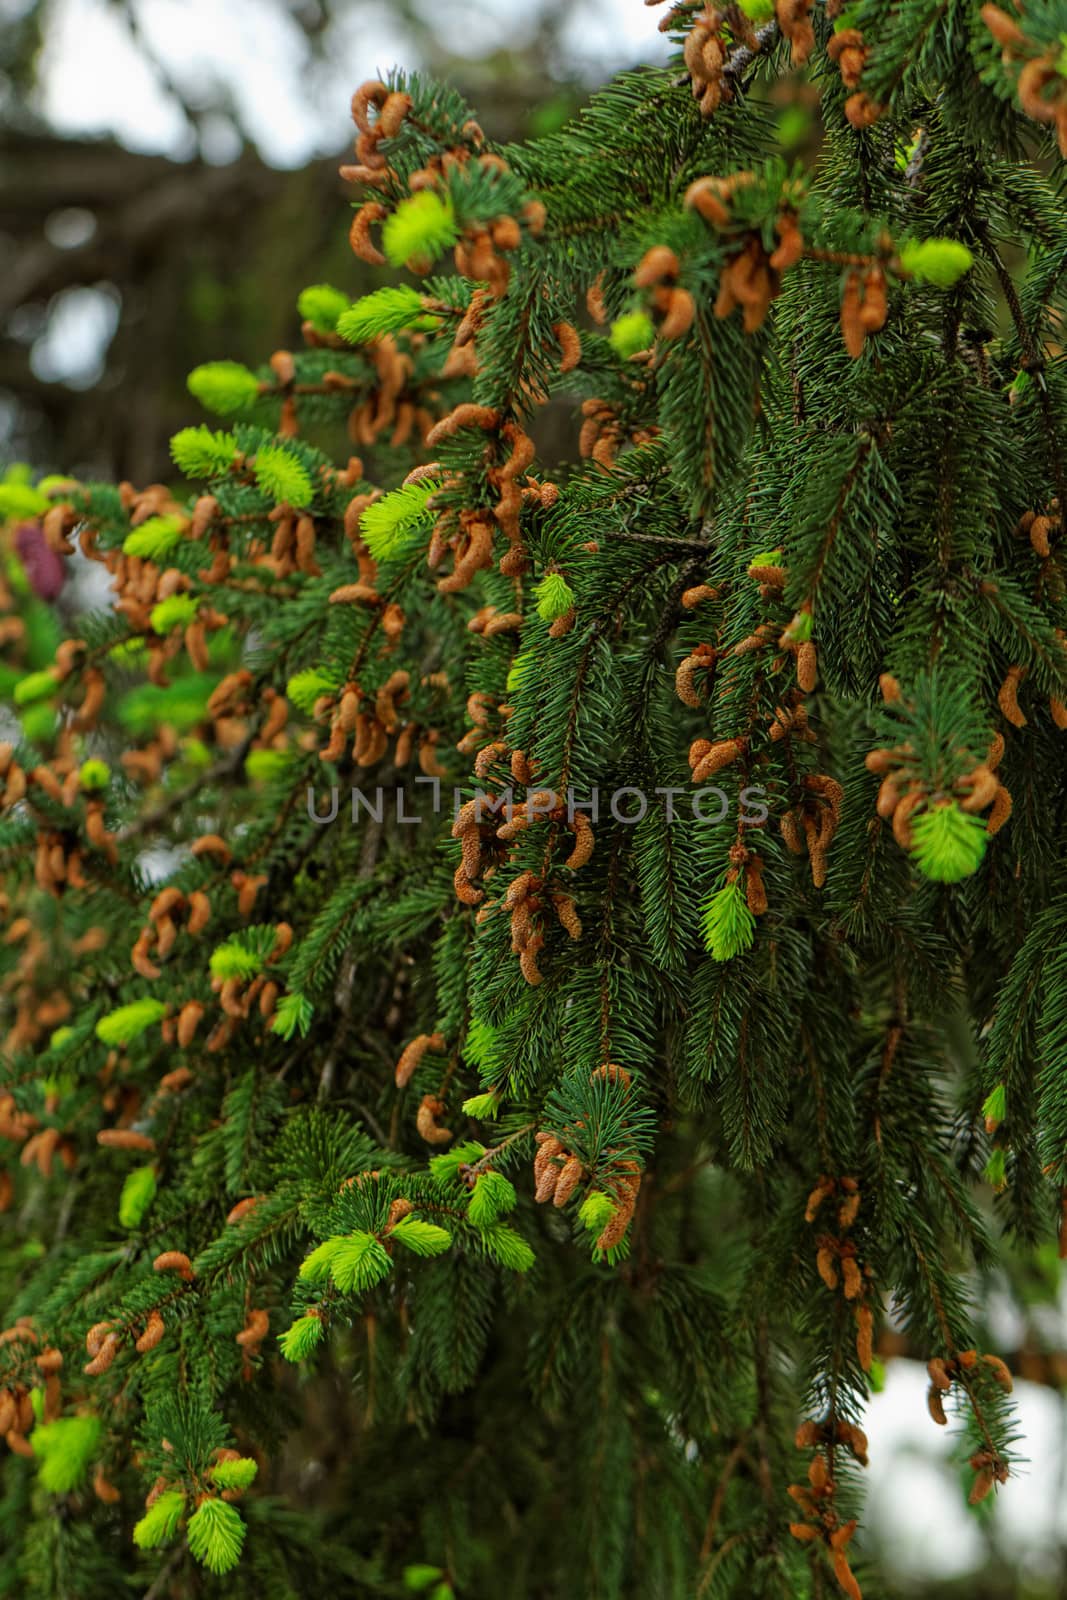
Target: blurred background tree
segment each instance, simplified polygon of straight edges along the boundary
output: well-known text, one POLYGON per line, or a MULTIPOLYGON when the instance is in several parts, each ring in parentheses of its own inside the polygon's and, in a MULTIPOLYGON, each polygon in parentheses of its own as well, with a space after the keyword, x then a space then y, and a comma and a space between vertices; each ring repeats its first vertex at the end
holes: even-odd
MULTIPOLYGON (((246 362, 293 337, 295 295, 310 281, 338 277, 353 295, 374 286, 374 273, 354 261, 336 217, 349 198, 336 170, 346 151, 345 92, 373 63, 366 58, 344 65, 383 8, 355 0, 262 0, 250 20, 284 35, 291 72, 314 106, 330 95, 325 150, 294 166, 279 166, 254 112, 257 98, 253 58, 221 59, 212 73, 182 72, 162 54, 152 28, 153 5, 120 0, 70 8, 59 0, 0 0, 0 301, 0 458, 27 460, 46 469, 147 482, 168 471, 167 440, 188 416, 185 374, 196 364, 224 352, 246 362), (121 25, 173 127, 172 153, 147 153, 117 139, 74 136, 48 118, 49 41, 66 21, 89 43, 107 17, 121 25)), ((548 0, 523 18, 513 46, 478 55, 479 32, 494 46, 494 30, 471 29, 469 53, 457 54, 440 32, 440 8, 414 0, 390 0, 387 23, 389 47, 459 86, 481 109, 488 133, 503 140, 562 121, 591 77, 604 76, 616 62, 576 64, 565 40, 576 10, 562 0, 548 0)))
MULTIPOLYGON (((406 0, 218 0, 219 10, 279 38, 290 82, 269 81, 253 53, 219 43, 205 72, 173 59, 158 20, 168 9, 202 29, 209 9, 179 0, 0 0, 0 471, 12 460, 87 477, 128 478, 141 485, 172 475, 167 442, 191 415, 184 379, 193 365, 222 356, 252 363, 296 337, 295 297, 308 282, 337 281, 353 297, 376 286, 376 271, 354 260, 338 220, 350 197, 336 170, 349 151, 347 92, 377 67, 399 59, 452 82, 477 106, 488 134, 502 140, 549 131, 622 62, 657 57, 666 49, 638 0, 544 0, 517 13, 513 0, 485 9, 406 0), (122 41, 130 75, 138 62, 139 104, 116 108, 108 135, 88 137, 58 103, 71 74, 87 73, 109 41, 122 41), (282 99, 303 108, 307 125, 278 132, 282 99), (154 101, 158 113, 149 131, 138 127, 139 106, 154 101)), ((1009 1363, 1021 1379, 1023 1426, 1032 1439, 1032 1489, 966 1516, 935 1438, 896 1434, 896 1455, 871 1503, 870 1536, 893 1600, 1047 1600, 1067 1591, 1067 1526, 1063 1397, 1067 1381, 1061 1274, 1051 1255, 1040 1271, 1020 1263, 1010 1269, 1029 1316, 1005 1338, 996 1280, 973 1286, 1003 1349, 1015 1340, 1009 1363)), ((890 1354, 879 1426, 891 1431, 893 1414, 921 1415, 924 1375, 903 1346, 890 1354)), ((40 613, 11 671, 51 658, 57 624, 46 615, 54 601, 39 591, 23 599, 40 613)), ((784 153, 808 154, 820 137, 815 115, 789 95, 778 134, 784 153)), ((293 1477, 315 1498, 295 1459, 293 1477)), ((68 588, 56 610, 78 605, 68 588)))

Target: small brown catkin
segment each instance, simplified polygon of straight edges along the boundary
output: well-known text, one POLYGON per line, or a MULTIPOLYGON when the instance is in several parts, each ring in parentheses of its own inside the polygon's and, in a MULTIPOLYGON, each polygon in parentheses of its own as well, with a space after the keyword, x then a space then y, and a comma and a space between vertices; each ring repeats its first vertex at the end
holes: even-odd
POLYGON ((553 1202, 557 1208, 563 1207, 572 1196, 582 1177, 582 1164, 578 1157, 572 1156, 560 1172, 555 1187, 553 1202))
POLYGON ((163 1317, 158 1310, 152 1310, 147 1319, 145 1329, 135 1343, 135 1349, 140 1354, 149 1352, 159 1344, 165 1334, 165 1325, 163 1317))
POLYGON ((926 1364, 931 1383, 939 1392, 947 1392, 951 1387, 952 1380, 948 1374, 945 1362, 940 1358, 933 1358, 926 1364))
POLYGON ((1035 553, 1042 559, 1048 559, 1051 553, 1050 541, 1049 537, 1053 527, 1052 520, 1046 516, 1040 515, 1034 517, 1029 526, 1029 538, 1035 553))
POLYGON ((801 642, 797 649, 797 686, 805 693, 813 693, 817 680, 817 660, 816 647, 811 640, 801 642))
POLYGON ((985 1499, 993 1487, 994 1479, 994 1474, 991 1466, 985 1466, 978 1471, 968 1497, 969 1504, 976 1505, 985 1499))
POLYGON ((856 1347, 859 1364, 864 1372, 870 1372, 873 1361, 873 1312, 869 1306, 861 1305, 856 1308, 855 1317, 857 1325, 856 1347))
POLYGON ((856 359, 862 354, 866 333, 861 314, 861 278, 858 271, 851 270, 846 274, 842 293, 840 323, 843 339, 847 353, 852 359, 856 359))
POLYGON ((446 1048, 444 1037, 439 1033, 417 1035, 405 1048, 397 1062, 395 1070, 395 1082, 397 1086, 403 1088, 409 1083, 423 1057, 429 1051, 441 1054, 446 1048))
POLYGON ((160 1253, 153 1261, 153 1269, 158 1272, 175 1271, 186 1281, 192 1281, 195 1276, 189 1257, 183 1252, 173 1250, 160 1253))
POLYGON ((997 1382, 1004 1391, 1010 1393, 1013 1389, 1013 1380, 1011 1372, 1003 1360, 998 1355, 986 1354, 981 1357, 982 1363, 989 1367, 997 1382))
POLYGON ((754 916, 760 916, 766 913, 768 906, 768 900, 763 878, 763 863, 760 857, 751 855, 745 865, 744 874, 746 897, 748 908, 754 916))
POLYGON ((156 1142, 150 1136, 128 1129, 106 1129, 98 1132, 96 1137, 98 1145, 109 1148, 145 1151, 154 1151, 156 1142))
POLYGON ((741 754, 745 747, 743 739, 728 739, 714 743, 706 754, 697 762, 692 772, 692 782, 700 784, 715 773, 729 765, 741 754))
POLYGON ((420 1103, 416 1116, 416 1129, 425 1142, 435 1145, 439 1145, 451 1142, 453 1135, 449 1129, 440 1125, 437 1119, 444 1113, 445 1107, 444 1102, 432 1095, 425 1095, 420 1103))
POLYGON ((1004 718, 1015 727, 1020 728, 1027 726, 1027 720, 1018 703, 1018 690, 1024 670, 1021 666, 1013 665, 1009 669, 997 695, 997 704, 1004 718))
POLYGON ((109 1369, 120 1346, 120 1335, 115 1332, 110 1332, 104 1338, 98 1351, 91 1361, 82 1366, 85 1375, 94 1376, 100 1375, 109 1369))
POLYGON ((85 1336, 85 1346, 87 1353, 91 1356, 97 1355, 107 1334, 112 1331, 112 1323, 104 1321, 93 1325, 87 1332, 85 1336))
POLYGON ((814 1221, 824 1201, 835 1192, 836 1184, 830 1176, 821 1175, 808 1196, 805 1212, 805 1221, 809 1223, 814 1221))

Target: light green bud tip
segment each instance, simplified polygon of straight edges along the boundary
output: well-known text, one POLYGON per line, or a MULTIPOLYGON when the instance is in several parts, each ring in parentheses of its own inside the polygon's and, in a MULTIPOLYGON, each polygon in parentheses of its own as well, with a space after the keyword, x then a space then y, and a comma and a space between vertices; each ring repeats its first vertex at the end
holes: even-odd
POLYGON ((574 594, 566 580, 560 573, 547 573, 535 589, 538 617, 547 622, 552 622, 566 615, 572 609, 574 602, 574 594))
POLYGON ((239 1560, 247 1528, 239 1513, 233 1505, 221 1499, 204 1499, 190 1518, 187 1527, 187 1540, 190 1553, 214 1575, 222 1576, 232 1569, 239 1560))
POLYGON ((292 764, 292 758, 288 752, 267 749, 250 751, 245 761, 245 771, 251 781, 261 783, 277 780, 288 772, 292 764))
POLYGON ((98 792, 106 788, 110 780, 111 770, 108 764, 102 760, 95 758, 91 758, 82 763, 79 775, 79 784, 83 792, 90 793, 98 792))
POLYGON ((751 947, 755 937, 755 918, 748 906, 745 893, 739 882, 727 884, 711 895, 703 910, 702 925, 705 947, 717 962, 729 960, 751 947))
POLYGON ((294 453, 281 446, 265 445, 258 450, 254 464, 254 474, 259 488, 276 503, 287 503, 296 508, 303 508, 311 501, 313 493, 312 480, 305 466, 294 453))
POLYGON ((47 496, 26 482, 21 481, 17 478, 8 478, 0 484, 0 521, 10 518, 33 517, 41 515, 48 509, 49 503, 47 496))
POLYGON ((899 258, 902 269, 921 283, 928 283, 943 289, 951 288, 973 265, 973 256, 966 246, 955 240, 934 238, 923 241, 910 241, 902 247, 899 258))
POLYGON ((403 1575, 404 1588, 413 1593, 422 1593, 443 1578, 442 1568, 427 1563, 415 1563, 404 1568, 403 1575))
POLYGON ((188 375, 187 384, 190 393, 208 410, 219 415, 233 414, 246 410, 258 396, 259 382, 251 371, 240 363, 229 361, 219 361, 198 366, 188 375))
POLYGON ((349 308, 349 297, 331 285, 321 284, 307 287, 299 295, 297 303, 299 314, 318 332, 328 334, 335 330, 339 317, 349 308))
POLYGON ((177 1490, 168 1490, 161 1494, 133 1528, 133 1541, 141 1549, 153 1549, 168 1541, 174 1536, 185 1507, 185 1495, 177 1490))
POLYGON ((52 669, 45 669, 25 676, 15 686, 13 692, 14 703, 19 706, 28 706, 47 698, 56 693, 59 686, 52 669))
POLYGON ((361 344, 390 333, 411 327, 425 329, 437 326, 441 319, 424 314, 422 295, 409 286, 386 286, 356 301, 339 316, 335 331, 343 338, 354 344, 361 344))
POLYGON ((281 1336, 279 1342, 283 1356, 292 1363, 304 1360, 314 1351, 321 1339, 323 1332, 323 1323, 318 1315, 309 1313, 295 1321, 281 1336))
POLYGON ((157 1183, 154 1166, 147 1165, 130 1172, 125 1178, 119 1204, 119 1222, 125 1229, 138 1228, 155 1198, 157 1183))
POLYGON ((108 1047, 121 1047, 130 1043, 163 1018, 166 1012, 165 1003, 150 998, 146 998, 125 1005, 105 1015, 97 1021, 95 1032, 98 1039, 108 1047))
POLYGON ((913 855, 920 872, 932 882, 955 883, 972 875, 982 862, 988 842, 984 819, 962 811, 956 802, 932 808, 912 821, 913 855))
POLYGON ((175 594, 160 602, 153 607, 150 614, 150 622, 155 633, 161 636, 167 635, 175 628, 188 626, 196 616, 198 605, 196 600, 186 594, 175 594))
POLYGON ((229 470, 238 454, 236 440, 232 434, 212 430, 205 426, 183 428, 171 438, 170 444, 172 459, 185 476, 208 478, 224 474, 229 470))
POLYGON ((996 1085, 984 1101, 982 1109, 983 1116, 987 1123, 996 1125, 1003 1121, 1006 1115, 1006 1086, 1002 1083, 996 1085))
POLYGON ((495 1119, 500 1109, 500 1098, 494 1090, 486 1093, 471 1097, 462 1103, 462 1109, 465 1114, 476 1119, 495 1119))
POLYGON ((610 1196, 601 1191, 592 1191, 583 1202, 578 1213, 579 1220, 589 1233, 600 1235, 615 1214, 615 1205, 610 1196))
POLYGON ((635 354, 648 348, 652 344, 654 337, 654 326, 644 311, 634 311, 623 315, 613 322, 609 334, 609 342, 618 356, 624 360, 635 354))
POLYGON ((1006 1186, 1007 1179, 1005 1151, 1001 1149, 994 1149, 985 1165, 984 1174, 985 1178, 994 1189, 1001 1190, 1006 1186))
POLYGON ((39 1476, 42 1486, 51 1493, 69 1493, 81 1481, 98 1446, 103 1430, 99 1419, 92 1414, 55 1420, 38 1426, 31 1435, 31 1444, 41 1463, 39 1476))
POLYGON ((396 209, 385 221, 382 234, 384 252, 391 263, 398 267, 410 263, 420 265, 436 260, 444 250, 456 242, 458 230, 451 196, 442 197, 431 190, 424 190, 400 202, 396 209))

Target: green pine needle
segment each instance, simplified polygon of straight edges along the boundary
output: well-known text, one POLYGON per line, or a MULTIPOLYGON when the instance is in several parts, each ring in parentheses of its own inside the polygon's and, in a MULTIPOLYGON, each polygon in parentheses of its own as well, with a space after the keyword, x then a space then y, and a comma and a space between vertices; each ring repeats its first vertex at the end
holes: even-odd
POLYGON ((97 1448, 103 1431, 97 1416, 86 1415, 61 1419, 36 1426, 30 1438, 35 1453, 41 1460, 39 1478, 43 1487, 51 1493, 62 1494, 72 1491, 80 1483, 97 1448))
POLYGON ((530 649, 521 652, 514 657, 506 679, 506 690, 509 696, 526 688, 535 686, 542 669, 541 656, 537 650, 530 649))
POLYGON ((96 1037, 108 1047, 123 1047, 134 1041, 163 1017, 167 1008, 163 1002, 148 997, 120 1007, 97 1020, 95 1029, 96 1037))
POLYGON ((716 961, 727 961, 751 947, 755 937, 755 917, 748 907, 744 891, 739 882, 724 885, 711 895, 702 912, 701 925, 705 947, 716 961))
POLYGON ((156 516, 148 519, 127 535, 122 546, 124 554, 158 562, 162 561, 182 540, 185 525, 175 516, 156 516))
POLYGON ((392 1262, 382 1243, 373 1235, 363 1232, 357 1232, 341 1238, 330 1260, 330 1276, 337 1289, 343 1293, 362 1293, 387 1276, 392 1269, 392 1262))
POLYGON ((123 1185, 119 1203, 119 1220, 122 1227, 133 1230, 139 1226, 155 1198, 157 1183, 154 1166, 147 1165, 136 1169, 127 1175, 123 1185))
POLYGON ((159 1496, 135 1525, 133 1531, 133 1539, 138 1548, 153 1549, 169 1541, 176 1531, 185 1507, 185 1495, 177 1490, 168 1490, 159 1496))
POLYGON ((312 1284, 324 1283, 329 1279, 331 1265, 339 1247, 345 1242, 343 1236, 338 1235, 327 1239, 318 1245, 304 1260, 299 1270, 299 1279, 312 1284))
POLYGON ((477 1120, 495 1120, 499 1113, 501 1106, 501 1101, 497 1091, 493 1090, 485 1093, 470 1097, 462 1102, 462 1110, 468 1116, 477 1120))
POLYGON ((608 1195, 600 1191, 593 1191, 586 1198, 579 1209, 578 1218, 583 1227, 594 1236, 599 1236, 604 1230, 615 1214, 617 1203, 608 1195))
POLYGON ((383 249, 390 263, 398 268, 412 261, 418 265, 431 264, 460 237, 451 196, 442 197, 432 190, 424 190, 402 201, 386 219, 382 233, 383 249))
POLYGON ((0 484, 0 520, 37 518, 47 512, 50 503, 47 496, 38 489, 16 478, 6 478, 0 484))
POLYGON ((930 880, 943 883, 956 883, 972 875, 982 863, 988 842, 984 818, 960 810, 954 801, 946 805, 937 806, 913 819, 911 826, 913 838, 912 853, 920 872, 930 880))
POLYGON ((433 528, 434 514, 428 502, 441 485, 437 481, 426 479, 394 490, 366 507, 361 516, 360 529, 365 542, 374 560, 397 559, 409 553, 433 528))
POLYGON ((335 695, 342 682, 340 675, 315 668, 310 668, 296 674, 289 679, 286 685, 286 698, 306 715, 311 715, 317 700, 323 697, 335 695))
POLYGON ((19 706, 28 706, 47 699, 58 692, 59 684, 53 669, 49 668, 29 674, 21 679, 15 686, 12 695, 14 703, 19 706))
POLYGON ((312 499, 313 487, 310 474, 295 454, 283 446, 265 445, 256 452, 253 470, 259 488, 276 504, 286 503, 297 509, 306 507, 312 499))
POLYGON ((516 1191, 510 1181, 501 1174, 490 1170, 478 1175, 471 1193, 467 1213, 468 1219, 474 1226, 482 1228, 491 1226, 516 1205, 517 1201, 516 1191))
POLYGON ((392 1240, 398 1240, 416 1255, 424 1257, 433 1257, 443 1254, 452 1246, 452 1235, 444 1228, 408 1215, 399 1221, 390 1229, 388 1237, 392 1240))
POLYGON ((286 1041, 291 1041, 297 1034, 305 1038, 309 1032, 314 1012, 313 1003, 303 994, 295 991, 282 996, 278 1002, 270 1025, 272 1031, 286 1041))
POLYGON ((899 258, 902 269, 920 283, 928 283, 943 289, 951 288, 973 265, 973 257, 969 249, 958 241, 945 238, 933 238, 922 241, 908 241, 900 249, 899 258))
POLYGON ((246 947, 236 934, 224 943, 216 947, 208 961, 212 975, 224 981, 234 979, 245 981, 255 976, 262 970, 264 959, 262 954, 246 947))
POLYGON ((987 1122, 998 1125, 1005 1120, 1007 1108, 1007 1099, 1006 1086, 1001 1083, 996 1085, 983 1102, 982 1112, 983 1117, 987 1122))
POLYGON ((487 1251, 499 1264, 513 1271, 526 1272, 533 1266, 535 1259, 534 1252, 520 1234, 502 1222, 497 1222, 480 1231, 480 1238, 487 1251))
POLYGON ((319 333, 330 334, 337 330, 339 320, 350 306, 349 296, 327 283, 307 287, 298 295, 297 308, 300 316, 319 333))
POLYGON ((189 391, 208 411, 221 416, 233 415, 247 410, 258 397, 260 385, 254 374, 240 363, 224 360, 198 366, 188 375, 187 384, 189 391))
POLYGON ((405 1588, 414 1593, 419 1593, 428 1589, 443 1577, 442 1568, 424 1563, 416 1563, 405 1567, 403 1571, 403 1580, 405 1588))
POLYGON ((190 1519, 187 1528, 187 1539, 190 1552, 213 1574, 221 1577, 238 1563, 247 1529, 239 1513, 233 1505, 220 1499, 209 1498, 202 1501, 190 1519))
POLYGON ((475 1069, 483 1072, 497 1062, 498 1056, 497 1031, 481 1018, 473 1017, 470 1021, 463 1047, 464 1058, 468 1065, 475 1069))
POLYGON ((97 758, 91 758, 82 763, 79 775, 79 786, 84 793, 99 793, 106 789, 110 781, 111 775, 111 769, 107 763, 97 758))
POLYGON ((476 1163, 486 1152, 486 1147, 477 1141, 470 1140, 453 1145, 451 1149, 431 1158, 429 1164, 430 1175, 437 1181, 448 1182, 458 1176, 460 1167, 476 1163))
POLYGON ((245 1490, 250 1487, 257 1475, 258 1467, 254 1459, 247 1457, 240 1457, 235 1460, 227 1460, 218 1462, 209 1469, 209 1475, 214 1483, 222 1489, 230 1489, 245 1490))
POLYGON ((139 636, 115 642, 108 651, 109 661, 115 665, 129 669, 135 669, 143 667, 147 649, 147 643, 144 637, 139 636))
POLYGON ((153 631, 162 637, 168 634, 175 628, 188 626, 195 618, 198 610, 199 602, 187 594, 175 594, 160 602, 153 607, 150 614, 150 620, 153 631))
POLYGON ((544 621, 550 623, 566 615, 572 610, 574 603, 574 594, 566 580, 561 574, 549 572, 544 576, 535 588, 536 606, 538 616, 544 621))
POLYGON ((189 478, 210 478, 224 475, 229 471, 238 453, 237 443, 233 434, 212 430, 205 425, 185 427, 174 435, 170 442, 171 456, 180 471, 189 478))
POLYGON ((425 329, 438 325, 440 319, 425 314, 422 296, 410 286, 386 286, 361 298, 348 307, 338 319, 336 330, 340 336, 355 345, 364 344, 388 334, 408 328, 425 329))
POLYGON ((655 330, 651 320, 644 311, 636 310, 621 316, 612 323, 609 334, 609 341, 613 349, 622 360, 626 360, 633 355, 649 348, 653 342, 655 335, 655 330))
POLYGON ((257 749, 248 752, 244 764, 245 773, 253 783, 265 783, 284 779, 292 774, 294 763, 297 758, 293 752, 268 749, 257 749))
POLYGON ((1006 1152, 1002 1149, 998 1148, 993 1150, 985 1165, 984 1172, 984 1177, 993 1189, 1000 1191, 1006 1187, 1007 1181, 1006 1152))
POLYGON ((298 1362, 304 1360, 316 1349, 322 1338, 324 1330, 321 1318, 316 1315, 308 1314, 295 1321, 279 1338, 279 1344, 283 1355, 289 1362, 298 1362))

